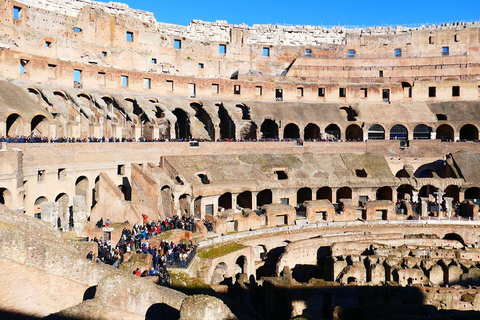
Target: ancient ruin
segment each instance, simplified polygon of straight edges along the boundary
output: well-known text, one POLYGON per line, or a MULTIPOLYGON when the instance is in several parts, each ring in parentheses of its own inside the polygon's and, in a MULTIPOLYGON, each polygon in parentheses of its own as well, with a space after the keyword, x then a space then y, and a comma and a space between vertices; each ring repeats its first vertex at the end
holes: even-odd
POLYGON ((480 22, 468 22, 412 27, 327 28, 322 26, 232 25, 224 21, 206 22, 193 19, 187 27, 158 22, 152 13, 133 9, 122 3, 81 0, 4 0, 0 5, 0 261, 7 275, 0 280, 1 316, 13 317, 158 319, 161 315, 174 319, 377 319, 409 318, 474 319, 480 313, 480 172, 480 22), (119 269, 86 260, 86 254, 98 250, 98 237, 115 246, 136 222, 171 221, 177 217, 192 219, 192 231, 181 225, 166 234, 163 229, 147 241, 158 248, 163 240, 190 244, 189 258, 171 269, 173 289, 131 275, 137 269, 149 270, 153 258, 143 253, 129 251, 119 269))

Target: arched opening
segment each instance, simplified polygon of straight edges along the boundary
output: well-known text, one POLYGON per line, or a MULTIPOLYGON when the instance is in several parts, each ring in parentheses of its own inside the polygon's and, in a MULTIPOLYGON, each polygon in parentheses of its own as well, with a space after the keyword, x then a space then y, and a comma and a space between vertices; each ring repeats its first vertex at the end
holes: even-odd
POLYGON ((175 124, 175 133, 176 139, 187 140, 189 140, 191 136, 190 129, 190 122, 188 114, 183 110, 178 108, 173 111, 173 114, 176 116, 177 120, 175 124))
POLYGON ((235 140, 235 132, 236 128, 235 125, 227 111, 222 104, 218 104, 218 114, 220 121, 220 139, 226 139, 235 140))
POLYGON ((237 259, 235 265, 235 274, 242 274, 247 272, 248 262, 246 257, 242 255, 238 258, 237 259))
POLYGON ((12 137, 19 136, 23 135, 23 120, 21 116, 17 114, 12 114, 7 118, 6 125, 6 135, 12 137))
POLYGON ((390 131, 390 140, 400 140, 407 139, 408 137, 408 131, 406 127, 400 124, 397 124, 392 127, 390 131))
POLYGON ((89 181, 87 177, 83 176, 82 176, 78 178, 77 179, 75 183, 75 195, 81 196, 85 197, 85 205, 87 206, 89 202, 88 195, 89 197, 89 181))
POLYGON ((400 178, 410 178, 410 176, 406 170, 404 169, 399 170, 396 174, 395 177, 400 178))
POLYGON ((243 121, 240 127, 239 134, 240 140, 256 140, 257 138, 257 126, 254 122, 248 121, 243 121))
POLYGON ((349 187, 342 187, 337 190, 336 195, 337 202, 341 200, 339 199, 352 199, 352 189, 349 187))
POLYGON ((411 185, 407 185, 403 184, 405 185, 400 185, 397 189, 397 199, 403 200, 403 199, 407 200, 411 200, 413 196, 413 188, 411 185))
POLYGON ((224 210, 231 209, 232 209, 232 194, 229 192, 227 192, 220 196, 218 200, 218 206, 224 209, 224 210))
POLYGON ((419 124, 414 128, 413 135, 413 139, 431 139, 431 128, 424 124, 419 124))
POLYGON ((190 215, 190 195, 186 194, 184 194, 179 197, 179 202, 180 216, 184 216, 189 217, 190 215))
POLYGON ((312 191, 309 187, 305 187, 300 189, 297 191, 297 206, 299 207, 302 205, 304 201, 307 201, 312 200, 312 191))
POLYGON ((368 131, 368 139, 373 140, 384 140, 385 138, 385 132, 384 128, 380 125, 379 124, 375 124, 371 126, 370 127, 368 131))
POLYGON ((355 124, 351 124, 353 125, 348 126, 345 132, 346 137, 346 140, 351 141, 363 141, 363 131, 361 127, 355 124))
POLYGON ((419 191, 419 197, 422 198, 429 198, 429 201, 435 201, 436 198, 435 193, 436 191, 437 193, 438 188, 435 187, 430 185, 426 185, 422 187, 421 187, 419 191))
POLYGON ((204 128, 208 134, 210 138, 211 141, 215 141, 215 134, 214 125, 210 116, 206 111, 201 104, 197 103, 191 103, 190 106, 196 111, 195 116, 204 126, 204 128))
POLYGON ((326 127, 325 131, 327 135, 326 139, 327 138, 332 138, 337 140, 340 139, 341 134, 340 129, 336 124, 331 124, 326 127))
POLYGON ((443 124, 439 126, 436 131, 436 139, 440 139, 442 141, 454 141, 454 132, 453 128, 449 125, 445 124, 443 124))
POLYGON ((55 202, 59 204, 58 213, 58 219, 57 226, 63 228, 69 226, 73 227, 73 212, 72 215, 69 209, 69 196, 65 193, 59 193, 55 199, 55 202))
POLYGON ((79 195, 87 197, 87 195, 89 187, 89 182, 87 177, 83 176, 82 176, 78 178, 75 183, 75 195, 79 195))
POLYGON ((38 219, 41 219, 41 204, 47 202, 48 202, 48 200, 47 198, 42 196, 37 198, 34 203, 34 217, 38 219))
POLYGON ((203 197, 202 196, 198 196, 200 197, 195 198, 194 203, 194 218, 197 219, 202 219, 202 201, 203 197))
POLYGON ((9 190, 5 188, 0 188, 0 204, 7 206, 10 206, 11 204, 11 194, 9 190))
POLYGON ((356 281, 358 280, 354 277, 348 277, 347 282, 349 284, 358 282, 356 281))
POLYGON ((477 141, 478 139, 478 131, 477 127, 471 124, 465 124, 460 130, 460 140, 463 141, 477 141))
POLYGON ((478 199, 480 199, 480 188, 476 187, 472 187, 465 190, 465 192, 464 196, 465 200, 470 200, 475 201, 478 199))
POLYGON ((49 123, 45 116, 41 115, 37 115, 32 119, 31 124, 31 134, 37 136, 48 136, 49 123))
POLYGON ((377 189, 376 194, 376 200, 388 200, 392 201, 393 200, 392 189, 393 188, 385 186, 377 189))
POLYGON ((278 126, 275 122, 275 121, 268 119, 267 119, 262 123, 261 128, 262 138, 265 139, 278 139, 278 126))
POLYGON ((299 139, 300 137, 299 127, 295 124, 289 123, 291 124, 287 124, 284 129, 284 139, 299 139))
POLYGON ((220 284, 224 282, 225 280, 225 276, 228 270, 228 269, 227 265, 223 262, 219 263, 219 265, 218 263, 213 272, 211 280, 211 284, 220 284))
POLYGON ((162 187, 160 192, 161 194, 161 206, 166 217, 172 217, 173 215, 173 209, 172 205, 173 205, 171 188, 167 185, 162 187))
POLYGON ((447 197, 453 198, 453 200, 451 200, 455 203, 459 201, 459 187, 455 185, 449 185, 444 191, 445 193, 444 198, 447 197))
POLYGON ((249 191, 244 191, 237 196, 237 205, 242 208, 248 208, 252 209, 252 193, 249 191))
POLYGON ((443 238, 443 240, 449 240, 456 241, 460 242, 463 246, 465 246, 465 242, 464 240, 459 234, 455 233, 447 233, 443 238))
POLYGON ((320 138, 320 129, 316 124, 310 123, 304 128, 304 140, 308 141, 311 140, 319 140, 320 138))
POLYGON ((322 200, 320 199, 329 200, 331 203, 332 201, 332 189, 329 187, 322 187, 317 190, 316 197, 317 200, 322 200))
POLYGON ((267 204, 271 204, 272 203, 273 195, 271 190, 269 189, 265 189, 257 194, 257 206, 260 207, 267 204))

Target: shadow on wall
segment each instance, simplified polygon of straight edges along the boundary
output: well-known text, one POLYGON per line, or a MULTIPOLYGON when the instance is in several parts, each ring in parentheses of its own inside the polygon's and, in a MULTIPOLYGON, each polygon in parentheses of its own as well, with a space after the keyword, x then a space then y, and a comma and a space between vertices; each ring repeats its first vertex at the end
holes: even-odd
POLYGON ((265 297, 263 315, 269 319, 287 320, 295 316, 303 316, 309 319, 327 319, 360 320, 375 319, 379 320, 404 319, 445 319, 479 319, 480 312, 473 311, 439 310, 434 306, 424 304, 424 294, 418 287, 396 287, 392 286, 374 287, 339 286, 325 287, 303 287, 299 288, 284 286, 276 287, 268 280, 264 284, 265 297))

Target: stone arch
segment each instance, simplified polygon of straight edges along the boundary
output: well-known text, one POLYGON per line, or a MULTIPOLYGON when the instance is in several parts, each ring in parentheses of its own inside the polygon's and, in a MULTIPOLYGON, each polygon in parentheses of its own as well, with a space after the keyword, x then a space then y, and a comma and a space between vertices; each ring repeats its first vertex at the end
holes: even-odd
POLYGON ((11 137, 24 135, 23 134, 23 119, 20 115, 16 113, 12 113, 7 117, 6 124, 6 135, 11 137))
POLYGON ((248 271, 248 260, 243 254, 236 259, 235 266, 235 275, 240 274, 247 273, 248 271))
POLYGON ((260 191, 257 195, 257 206, 260 207, 267 204, 271 204, 273 201, 273 194, 271 190, 272 189, 267 189, 260 191))
POLYGON ((395 175, 395 177, 400 178, 410 178, 410 176, 408 172, 403 168, 404 169, 399 170, 395 175))
POLYGON ((385 138, 385 129, 379 124, 374 124, 370 126, 368 132, 368 139, 371 140, 384 140, 385 138))
POLYGON ((453 198, 453 202, 458 202, 459 200, 459 196, 460 190, 459 186, 455 185, 451 185, 444 189, 445 194, 444 197, 449 197, 453 198))
POLYGON ((270 119, 266 119, 262 124, 260 130, 262 134, 262 138, 265 139, 278 139, 278 126, 276 122, 270 119))
POLYGON ((337 202, 341 199, 352 199, 352 190, 350 187, 344 186, 346 187, 342 187, 337 190, 336 195, 337 202))
POLYGON ((239 136, 240 140, 256 140, 257 138, 257 126, 254 122, 250 121, 243 121, 239 129, 239 136))
POLYGON ((182 194, 179 198, 179 202, 180 216, 184 216, 184 215, 188 217, 190 216, 190 195, 188 194, 182 194))
POLYGON ((424 124, 420 124, 416 126, 413 131, 413 139, 431 139, 431 134, 432 130, 431 127, 428 126, 424 124))
POLYGON ((41 204, 45 202, 48 202, 48 200, 46 197, 42 196, 36 199, 34 203, 34 217, 38 219, 41 219, 41 204))
POLYGON ((393 199, 392 188, 387 186, 383 186, 385 187, 381 187, 376 190, 376 200, 388 200, 392 201, 393 199))
POLYGON ((464 240, 459 234, 455 233, 447 233, 449 234, 445 234, 445 237, 444 235, 443 240, 451 240, 460 242, 463 246, 465 246, 465 242, 464 240))
POLYGON ((59 204, 58 211, 58 216, 57 227, 62 228, 73 225, 73 214, 70 212, 69 207, 69 202, 70 200, 68 194, 64 193, 61 193, 56 196, 55 201, 55 202, 59 204))
POLYGON ((208 113, 203 107, 203 105, 197 102, 194 102, 189 105, 195 110, 195 117, 204 125, 204 129, 205 129, 209 136, 211 141, 215 141, 215 131, 213 122, 211 117, 208 113))
POLYGON ((395 124, 390 130, 390 140, 399 140, 408 139, 408 131, 406 127, 404 125, 400 124, 395 124))
POLYGON ((413 186, 406 184, 402 184, 404 185, 401 185, 396 189, 397 193, 397 199, 403 200, 401 199, 410 200, 411 200, 413 196, 413 190, 414 190, 413 186))
POLYGON ((454 141, 454 131, 453 127, 447 124, 441 124, 436 130, 436 139, 440 139, 442 141, 454 141))
POLYGON ((312 200, 312 189, 307 187, 306 187, 299 189, 297 192, 297 206, 301 206, 302 205, 304 201, 312 200))
POLYGON ((89 182, 88 178, 84 176, 81 176, 76 180, 75 185, 75 195, 85 196, 85 203, 88 204, 88 196, 89 186, 89 182))
POLYGON ((7 206, 11 206, 12 202, 12 196, 10 191, 6 188, 0 188, 0 204, 7 206))
POLYGON ((252 206, 252 195, 251 191, 247 191, 249 190, 245 191, 244 191, 237 196, 237 205, 242 208, 248 208, 253 209, 252 206))
POLYGON ((466 188, 464 195, 465 200, 480 199, 480 188, 476 187, 472 187, 467 189, 466 188))
POLYGON ((320 129, 317 125, 313 123, 309 123, 304 129, 304 140, 308 141, 309 140, 318 140, 321 138, 320 133, 320 129))
POLYGON ((223 105, 224 104, 218 104, 218 116, 220 120, 220 125, 219 123, 220 131, 220 139, 226 139, 235 140, 235 136, 236 126, 228 112, 223 105))
POLYGON ((345 133, 346 137, 346 140, 351 141, 363 141, 363 129, 359 126, 355 124, 352 124, 347 127, 345 133))
POLYGON ((434 186, 430 185, 425 185, 421 187, 418 194, 420 198, 428 198, 432 200, 436 198, 434 193, 437 192, 438 188, 434 186))
POLYGON ((41 115, 37 115, 32 119, 31 124, 30 131, 32 135, 41 136, 49 136, 49 122, 45 116, 41 115))
POLYGON ((225 262, 221 262, 217 264, 214 269, 211 280, 211 284, 220 284, 224 282, 225 278, 226 275, 228 271, 228 267, 226 263, 225 262))
POLYGON ((202 208, 201 206, 203 197, 202 196, 198 196, 194 201, 194 218, 197 219, 202 219, 202 208))
POLYGON ((325 128, 325 132, 327 135, 327 137, 332 137, 336 139, 340 139, 341 135, 341 131, 337 124, 330 124, 325 128))
POLYGON ((463 141, 477 141, 478 139, 479 134, 478 129, 475 125, 471 124, 466 124, 462 126, 460 130, 460 140, 463 141))
POLYGON ((319 188, 316 193, 316 199, 319 200, 323 199, 326 200, 330 200, 328 201, 332 202, 332 189, 329 187, 321 187, 323 188, 319 188))
POLYGON ((229 192, 227 192, 223 194, 218 198, 218 206, 221 207, 226 210, 231 209, 232 209, 232 194, 229 192))
POLYGON ((300 132, 299 128, 296 124, 292 123, 288 123, 284 128, 284 139, 299 139, 300 137, 300 132))
POLYGON ((190 120, 189 116, 183 109, 177 108, 172 112, 176 116, 177 120, 175 124, 175 133, 176 139, 189 140, 191 137, 190 124, 190 120))

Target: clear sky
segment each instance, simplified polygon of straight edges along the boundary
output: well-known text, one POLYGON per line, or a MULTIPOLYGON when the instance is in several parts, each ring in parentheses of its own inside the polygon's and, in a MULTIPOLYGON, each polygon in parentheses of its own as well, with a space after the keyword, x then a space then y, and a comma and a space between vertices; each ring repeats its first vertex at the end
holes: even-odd
MULTIPOLYGON (((383 0, 379 1, 367 0, 345 1, 306 0, 302 1, 282 0, 273 1, 233 0, 172 1, 152 0, 125 0, 120 2, 126 3, 132 8, 153 12, 157 21, 182 25, 186 25, 193 19, 208 21, 225 20, 229 23, 234 24, 244 23, 248 25, 259 24, 316 25, 333 26, 333 25, 356 26, 406 25, 437 24, 460 21, 480 21, 480 0, 415 0, 383 0)), ((110 2, 107 0, 99 0, 103 2, 110 2)))

